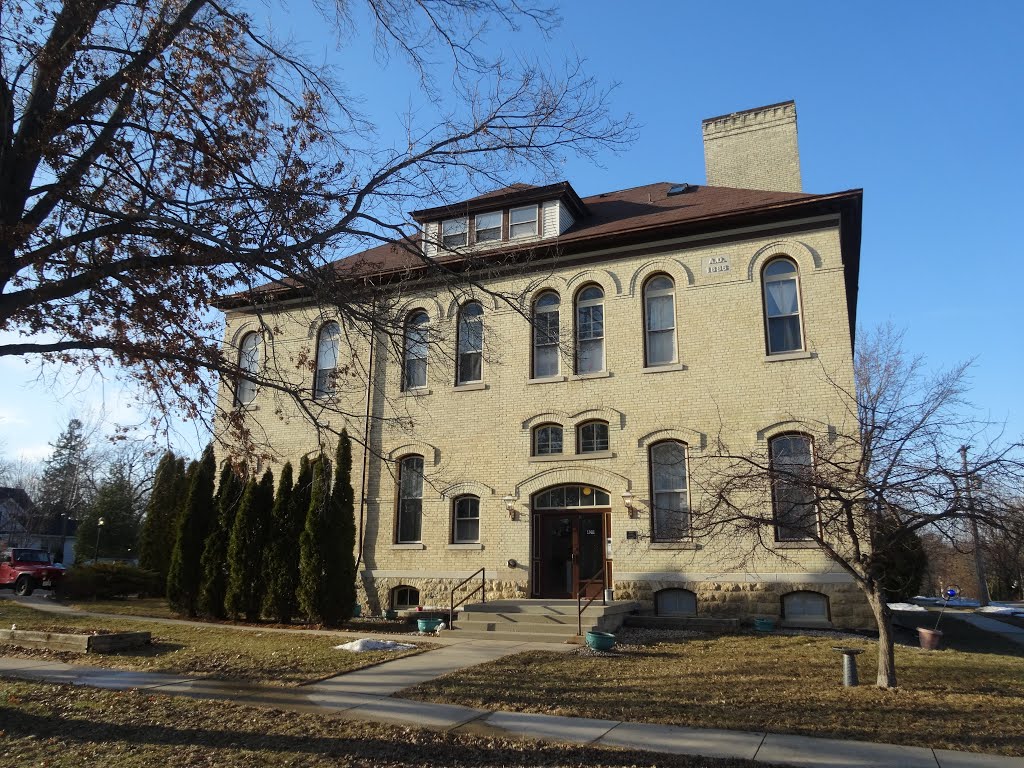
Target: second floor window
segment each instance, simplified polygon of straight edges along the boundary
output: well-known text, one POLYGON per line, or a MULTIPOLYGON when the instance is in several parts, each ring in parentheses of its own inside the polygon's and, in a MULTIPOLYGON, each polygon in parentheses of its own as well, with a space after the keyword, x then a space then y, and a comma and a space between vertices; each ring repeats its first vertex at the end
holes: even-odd
POLYGON ((423 478, 424 465, 422 456, 413 455, 402 459, 399 466, 399 495, 396 543, 416 543, 421 541, 422 522, 423 478))
POLYGON ((429 319, 426 313, 422 311, 417 311, 412 313, 406 321, 404 343, 403 378, 403 388, 407 390, 425 387, 427 380, 428 325, 429 319))
POLYGON ((255 397, 257 388, 255 377, 259 372, 260 368, 261 340, 260 334, 251 331, 243 337, 240 345, 238 366, 240 374, 236 384, 235 404, 244 406, 252 402, 255 397))
POLYGON ((769 355, 803 350, 800 310, 800 302, 797 266, 787 258, 779 258, 770 262, 763 271, 764 304, 766 323, 767 349, 769 355))
POLYGON ((482 381, 483 321, 483 307, 477 302, 470 302, 460 308, 458 326, 458 343, 457 384, 462 384, 482 381))
POLYGON ((555 424, 540 425, 534 429, 534 455, 539 456, 562 454, 563 436, 562 426, 555 424))
POLYGON ((582 290, 577 296, 576 305, 576 373, 580 374, 604 371, 604 341, 603 290, 594 284, 582 290))
POLYGON ((676 359, 674 286, 673 281, 667 275, 658 275, 647 282, 644 288, 645 340, 645 363, 648 367, 673 363, 676 359))
POLYGON ((543 378, 557 375, 559 370, 559 314, 560 300, 557 293, 549 291, 544 293, 535 301, 532 315, 533 335, 533 378, 543 378))
POLYGON ((607 422, 601 421, 592 421, 580 425, 577 430, 578 438, 577 452, 581 454, 609 451, 609 435, 607 422))
POLYGON ((337 366, 340 336, 340 330, 338 324, 334 322, 329 322, 322 327, 318 336, 316 367, 314 387, 314 398, 323 399, 331 396, 335 393, 336 387, 335 377, 337 366))

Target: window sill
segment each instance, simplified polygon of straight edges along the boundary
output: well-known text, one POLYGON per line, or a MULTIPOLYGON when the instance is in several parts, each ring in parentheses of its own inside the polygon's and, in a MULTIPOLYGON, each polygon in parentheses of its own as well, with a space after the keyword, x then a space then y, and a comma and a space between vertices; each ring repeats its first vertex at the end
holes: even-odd
POLYGON ((527 385, 553 383, 564 382, 568 379, 564 376, 558 375, 560 376, 555 376, 527 379, 527 385))
POLYGON ((795 351, 797 352, 792 352, 773 354, 765 356, 765 362, 778 362, 791 360, 810 359, 814 356, 810 351, 795 351))
POLYGON ((432 390, 426 387, 419 387, 421 388, 416 388, 404 390, 401 394, 405 397, 418 397, 432 395, 432 390))
POLYGON ((601 371, 597 372, 579 374, 575 374, 570 377, 571 380, 585 380, 607 378, 611 377, 612 373, 609 371, 601 371))
POLYGON ((785 541, 776 541, 773 548, 778 549, 814 549, 818 548, 817 543, 812 540, 789 540, 785 541))
POLYGON ((454 385, 453 390, 455 392, 480 391, 489 389, 489 384, 482 382, 471 382, 469 383, 454 385))
POLYGON ((448 550, 483 550, 483 545, 478 542, 474 543, 454 543, 446 545, 448 550))
POLYGON ((575 457, 571 455, 563 454, 552 454, 548 455, 531 456, 528 463, 537 463, 557 461, 565 461, 575 457))
POLYGON ((255 412, 259 410, 259 406, 250 402, 249 404, 235 404, 232 409, 243 413, 255 412))
POLYGON ((579 453, 572 456, 573 460, 593 460, 615 458, 616 454, 609 450, 604 451, 595 451, 583 453, 579 453))
POLYGON ((394 550, 425 550, 425 545, 419 541, 414 543, 395 543, 390 546, 394 550))
POLYGON ((651 542, 648 549, 657 550, 681 550, 694 551, 702 549, 702 545, 692 541, 664 541, 660 542, 651 542))
POLYGON ((646 374, 651 374, 667 372, 681 371, 688 370, 686 365, 679 363, 646 367, 641 370, 641 373, 646 374))

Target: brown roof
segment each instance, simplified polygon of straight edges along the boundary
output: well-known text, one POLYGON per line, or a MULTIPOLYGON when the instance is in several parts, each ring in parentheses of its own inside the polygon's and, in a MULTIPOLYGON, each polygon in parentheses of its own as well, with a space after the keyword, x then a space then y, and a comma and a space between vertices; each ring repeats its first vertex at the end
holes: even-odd
MULTIPOLYGON (((660 182, 582 198, 585 213, 561 237, 530 242, 531 249, 556 248, 563 254, 636 243, 644 240, 708 232, 729 226, 774 222, 788 218, 838 211, 844 213, 843 226, 853 230, 844 233, 844 259, 849 246, 854 252, 845 260, 852 270, 854 301, 860 242, 860 190, 823 195, 676 184, 660 182), (670 195, 669 190, 684 188, 680 193, 670 195)), ((419 234, 400 243, 381 245, 335 262, 334 268, 339 276, 359 278, 385 275, 425 267, 424 260, 417 252, 419 234)), ((572 189, 564 182, 538 188, 527 185, 514 185, 473 200, 474 204, 489 198, 498 199, 550 188, 572 189)), ((490 257, 507 257, 518 249, 508 246, 471 254, 475 265, 490 257)), ((287 292, 290 286, 278 282, 255 290, 265 294, 287 292)), ((418 211, 415 215, 444 212, 466 207, 466 203, 418 211)), ((221 302, 222 307, 244 305, 242 293, 221 302)), ((453 267, 466 257, 453 253, 439 258, 453 267)))

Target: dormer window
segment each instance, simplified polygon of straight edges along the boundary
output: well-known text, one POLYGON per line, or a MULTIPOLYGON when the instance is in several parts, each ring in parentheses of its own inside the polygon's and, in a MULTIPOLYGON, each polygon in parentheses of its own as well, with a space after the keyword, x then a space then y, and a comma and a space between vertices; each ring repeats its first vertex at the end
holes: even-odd
POLYGON ((475 218, 475 242, 480 243, 498 241, 502 240, 502 222, 503 216, 501 211, 479 214, 475 218))
POLYGON ((518 208, 514 208, 509 211, 510 219, 509 238, 513 239, 530 236, 535 236, 539 233, 537 228, 538 220, 538 207, 534 205, 518 208))
POLYGON ((461 218, 445 220, 442 224, 442 243, 445 248, 454 248, 468 246, 468 217, 461 217, 461 218))

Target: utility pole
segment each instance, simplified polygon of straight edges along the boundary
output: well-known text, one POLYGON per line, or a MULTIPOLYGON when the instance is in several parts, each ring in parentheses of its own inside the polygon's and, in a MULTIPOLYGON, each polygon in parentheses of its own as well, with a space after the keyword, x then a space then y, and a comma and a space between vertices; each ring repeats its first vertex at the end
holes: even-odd
POLYGON ((961 454, 967 504, 967 509, 970 519, 973 541, 976 576, 978 581, 978 598, 980 606, 987 606, 989 602, 989 594, 984 569, 977 519, 974 512, 972 493, 972 477, 968 470, 967 453, 969 446, 963 444, 959 450, 961 454))

